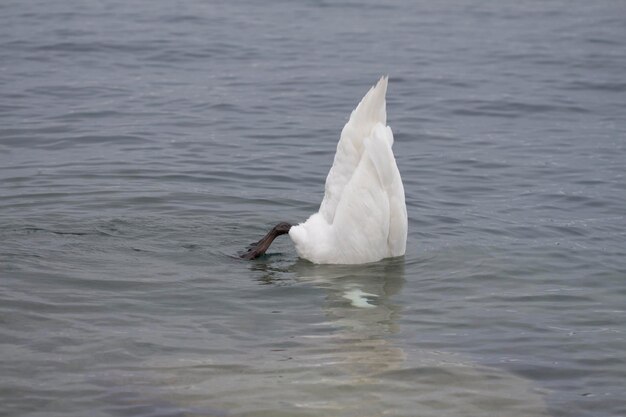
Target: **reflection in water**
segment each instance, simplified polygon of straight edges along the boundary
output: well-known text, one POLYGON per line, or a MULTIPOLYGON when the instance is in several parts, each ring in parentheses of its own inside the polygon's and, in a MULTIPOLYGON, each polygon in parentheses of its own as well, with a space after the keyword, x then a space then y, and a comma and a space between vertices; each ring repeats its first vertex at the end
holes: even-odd
MULTIPOLYGON (((260 273, 259 283, 271 286, 259 303, 270 302, 272 311, 263 317, 254 317, 245 312, 233 312, 210 326, 213 332, 219 325, 228 336, 221 341, 212 333, 196 357, 189 354, 152 358, 134 369, 132 385, 149 388, 131 397, 120 409, 137 416, 137 405, 169 415, 168 409, 189 416, 305 416, 370 417, 387 415, 400 416, 474 416, 495 415, 506 409, 509 416, 546 416, 541 395, 535 392, 527 381, 500 370, 484 367, 453 353, 410 348, 418 335, 404 335, 400 326, 402 318, 401 292, 405 279, 405 261, 401 258, 357 266, 322 266, 303 261, 288 264, 279 257, 268 257, 249 266, 256 274, 260 273), (287 315, 272 314, 276 305, 282 305, 287 315), (294 297, 288 299, 282 298, 286 293, 294 297)), ((259 314, 259 304, 251 309, 259 314)), ((116 402, 111 396, 106 402, 116 402)))
POLYGON ((353 266, 317 265, 301 260, 291 268, 298 281, 309 283, 326 290, 326 302, 323 308, 326 315, 337 330, 325 336, 328 342, 326 351, 318 356, 320 363, 331 364, 338 367, 355 379, 353 383, 362 383, 378 373, 399 367, 404 360, 405 356, 401 348, 393 345, 388 338, 398 330, 397 320, 400 314, 400 306, 392 302, 391 298, 401 290, 404 280, 404 258, 394 258, 371 264, 353 266))
POLYGON ((372 264, 343 266, 329 265, 317 265, 301 260, 292 265, 258 264, 254 267, 266 271, 261 281, 265 283, 280 283, 280 277, 289 274, 298 282, 312 285, 325 291, 324 313, 332 330, 322 333, 300 334, 297 339, 306 340, 301 348, 291 352, 297 367, 316 370, 307 381, 298 381, 297 389, 293 393, 295 398, 306 398, 307 392, 314 401, 294 401, 294 404, 318 416, 330 412, 334 415, 359 416, 405 415, 410 416, 482 416, 497 413, 504 409, 516 416, 548 416, 542 395, 526 380, 500 370, 481 366, 464 357, 448 352, 412 349, 406 352, 399 343, 402 306, 393 298, 400 293, 405 279, 405 258, 395 258, 372 264))

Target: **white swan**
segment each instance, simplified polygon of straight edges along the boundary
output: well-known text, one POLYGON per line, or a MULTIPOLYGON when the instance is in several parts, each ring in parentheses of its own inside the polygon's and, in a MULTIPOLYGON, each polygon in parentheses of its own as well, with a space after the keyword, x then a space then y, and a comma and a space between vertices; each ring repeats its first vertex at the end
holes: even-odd
POLYGON ((404 255, 406 249, 407 227, 407 215, 403 185, 392 150, 393 136, 391 129, 386 124, 386 106, 385 99, 388 77, 382 77, 375 86, 371 88, 352 113, 341 134, 332 166, 326 180, 325 195, 318 212, 312 215, 303 223, 293 226, 287 223, 279 223, 261 240, 251 245, 246 253, 240 256, 247 259, 253 259, 264 254, 275 237, 288 233, 294 244, 299 256, 317 264, 358 264, 378 261, 384 258, 404 255))

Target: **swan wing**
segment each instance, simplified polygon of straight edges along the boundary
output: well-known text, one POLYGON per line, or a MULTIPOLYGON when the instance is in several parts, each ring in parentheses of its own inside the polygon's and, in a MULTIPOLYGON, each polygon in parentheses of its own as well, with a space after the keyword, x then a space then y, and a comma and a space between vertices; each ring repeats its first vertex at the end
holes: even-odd
POLYGON ((365 140, 366 153, 371 159, 378 175, 382 190, 381 190, 387 197, 389 204, 389 227, 388 231, 387 244, 389 251, 387 256, 393 257, 404 255, 406 247, 408 224, 404 190, 400 174, 392 150, 393 138, 393 134, 390 127, 379 124, 374 129, 372 137, 365 140))
POLYGON ((325 188, 325 194, 319 212, 329 224, 333 224, 338 204, 346 186, 352 178, 364 152, 364 141, 371 133, 374 126, 379 123, 386 126, 386 107, 385 98, 387 86, 387 77, 382 77, 375 86, 371 88, 351 114, 350 119, 343 128, 332 166, 326 179, 325 188))
POLYGON ((398 256, 404 254, 406 245, 407 221, 403 186, 391 147, 393 140, 391 129, 379 123, 375 125, 370 136, 364 139, 361 158, 338 203, 332 227, 336 241, 337 256, 341 258, 337 263, 355 263, 372 262, 391 256, 398 256))

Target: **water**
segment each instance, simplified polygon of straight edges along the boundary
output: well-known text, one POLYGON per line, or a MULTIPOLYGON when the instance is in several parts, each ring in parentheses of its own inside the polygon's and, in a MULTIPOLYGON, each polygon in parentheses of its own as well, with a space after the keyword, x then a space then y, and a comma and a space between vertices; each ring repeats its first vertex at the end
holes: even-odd
POLYGON ((624 3, 607 1, 391 2, 173 2, 160 1, 50 2, 8 0, 0 4, 0 415, 14 416, 611 416, 626 415, 625 387, 626 373, 626 180, 626 32, 624 3), (317 210, 340 131, 354 105, 381 74, 389 73, 388 120, 396 135, 395 151, 405 187, 410 226, 406 257, 360 266, 317 266, 298 259, 287 238, 275 244, 269 256, 249 263, 233 256, 279 221, 299 222, 317 210))

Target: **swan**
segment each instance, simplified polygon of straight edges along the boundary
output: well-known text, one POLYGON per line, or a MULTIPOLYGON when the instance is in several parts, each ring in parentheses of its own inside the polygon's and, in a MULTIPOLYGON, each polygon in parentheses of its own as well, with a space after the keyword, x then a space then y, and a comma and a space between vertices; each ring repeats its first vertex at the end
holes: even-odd
POLYGON ((289 235, 299 256, 317 264, 359 264, 379 261, 384 258, 405 255, 407 234, 407 214, 403 184, 392 150, 394 139, 390 127, 386 125, 386 104, 385 99, 388 82, 387 76, 383 76, 367 93, 354 110, 342 131, 332 166, 326 179, 324 196, 318 212, 313 214, 304 222, 293 226, 286 222, 279 223, 259 241, 251 244, 241 258, 254 259, 264 254, 276 237, 285 234, 289 235))

